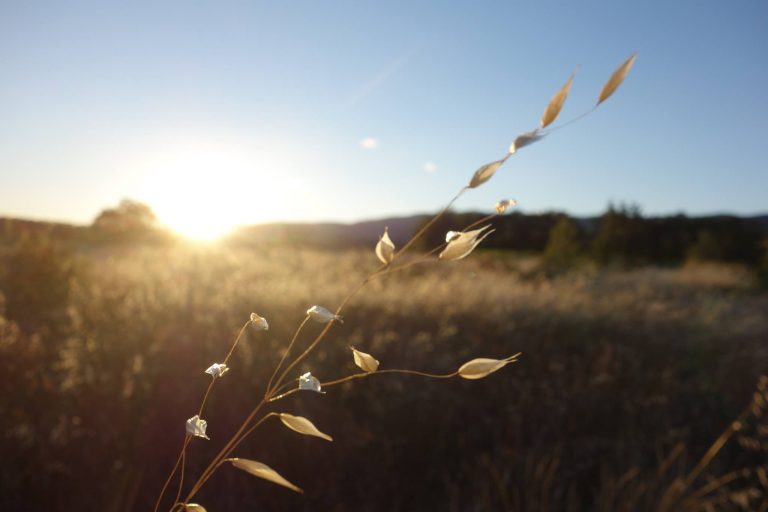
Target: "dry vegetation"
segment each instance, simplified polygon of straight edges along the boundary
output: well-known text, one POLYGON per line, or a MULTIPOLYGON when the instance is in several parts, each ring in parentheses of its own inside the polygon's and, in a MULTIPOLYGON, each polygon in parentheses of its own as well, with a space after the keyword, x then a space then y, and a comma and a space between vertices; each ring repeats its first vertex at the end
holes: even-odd
MULTIPOLYGON (((196 475, 188 495, 182 483, 168 486, 172 510, 201 510, 189 504, 193 497, 211 510, 476 510, 767 510, 768 399, 767 296, 759 291, 751 271, 738 267, 690 266, 677 270, 596 271, 580 259, 554 260, 548 244, 543 263, 505 253, 482 253, 458 264, 491 230, 486 216, 461 233, 449 232, 438 265, 408 265, 402 253, 442 216, 441 212, 396 252, 385 233, 376 249, 382 268, 369 251, 172 247, 170 239, 152 249, 129 243, 96 244, 73 260, 51 241, 26 238, 3 259, 0 335, 3 422, 0 503, 3 509, 160 510, 169 461, 178 460, 179 475, 196 475), (383 370, 331 388, 327 395, 297 393, 279 402, 279 411, 296 426, 297 416, 307 417, 335 439, 332 447, 265 421, 257 436, 243 437, 283 380, 264 389, 295 331, 300 351, 329 335, 306 359, 291 353, 285 375, 310 371, 327 385, 356 372, 349 346, 376 355, 383 370), (480 355, 499 359, 523 351, 523 362, 480 382, 455 379, 440 383, 416 375, 386 373, 394 368, 467 376, 459 365, 480 355), (237 456, 257 458, 307 489, 307 499, 220 465, 239 442, 237 456), (202 371, 226 352, 239 331, 245 334, 228 366, 233 370, 213 393, 202 371), (306 324, 315 303, 343 309, 347 323, 306 324), (183 423, 196 409, 202 395, 212 441, 200 442, 203 424, 182 435, 183 423), (347 305, 348 294, 369 276, 377 277, 347 305), (254 334, 250 327, 264 321, 254 311, 269 319, 272 329, 254 334)), ((467 190, 483 185, 516 151, 591 113, 616 90, 634 64, 634 53, 609 77, 593 109, 552 129, 570 88, 572 76, 551 99, 536 129, 517 136, 503 157, 480 167, 443 213, 467 190)), ((576 247, 578 233, 564 225, 559 247, 576 247)), ((265 468, 240 459, 232 465, 257 473, 265 468)), ((509 200, 496 205, 499 215, 515 203, 509 200)), ((325 322, 334 314, 322 308, 325 322)))
MULTIPOLYGON (((502 357, 523 350, 522 362, 485 380, 436 382, 409 376, 382 375, 334 388, 326 395, 294 396, 280 406, 285 412, 306 416, 335 439, 332 445, 292 434, 279 425, 266 425, 258 437, 246 440, 239 451, 275 467, 307 490, 304 498, 224 467, 198 495, 210 511, 257 506, 265 510, 617 510, 660 509, 665 493, 685 479, 708 448, 750 402, 760 374, 768 368, 768 296, 753 289, 750 273, 732 266, 597 272, 586 270, 549 278, 536 271, 536 261, 483 251, 462 262, 413 267, 372 283, 346 310, 347 321, 301 367, 326 381, 354 372, 348 346, 374 353, 384 368, 412 368, 447 373, 474 356, 502 357)), ((72 272, 67 302, 59 305, 68 321, 54 333, 43 324, 27 335, 5 321, 0 336, 3 370, 2 509, 71 510, 73 502, 95 510, 149 510, 182 440, 183 425, 207 384, 201 372, 224 353, 251 310, 270 319, 271 330, 241 342, 230 364, 236 371, 222 380, 208 407, 210 443, 198 442, 186 465, 188 473, 198 473, 261 395, 265 381, 309 304, 336 303, 378 264, 370 251, 343 253, 271 250, 247 252, 219 249, 176 248, 81 256, 72 272)), ((752 510, 766 503, 767 424, 759 406, 742 418, 741 427, 681 495, 688 498, 710 483, 690 505, 699 510, 705 500, 718 501, 717 509, 752 510)))

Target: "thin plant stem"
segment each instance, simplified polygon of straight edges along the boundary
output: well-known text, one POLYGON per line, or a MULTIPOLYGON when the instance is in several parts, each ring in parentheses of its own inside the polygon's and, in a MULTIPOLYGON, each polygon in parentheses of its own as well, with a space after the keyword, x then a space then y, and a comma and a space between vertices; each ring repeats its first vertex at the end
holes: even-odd
MULTIPOLYGON (((450 374, 433 374, 412 370, 389 369, 379 370, 373 372, 363 372, 351 375, 335 380, 321 383, 321 388, 326 388, 346 382, 367 377, 376 374, 383 374, 387 373, 394 374, 402 374, 415 375, 429 378, 442 379, 448 379, 457 376, 459 372, 454 372, 450 374)), ((286 392, 272 397, 269 401, 272 402, 277 401, 300 391, 297 387, 286 392)))
POLYGON ((434 260, 429 256, 431 256, 446 246, 445 242, 430 251, 424 254, 419 258, 415 260, 409 262, 396 267, 391 268, 375 277, 386 276, 402 270, 407 269, 416 265, 426 263, 434 260))
POLYGON ((202 400, 197 414, 198 414, 199 417, 202 417, 203 410, 206 403, 208 397, 213 387, 216 380, 215 378, 212 378, 207 388, 202 400))
POLYGON ((241 338, 245 332, 245 329, 252 323, 249 319, 243 326, 240 330, 238 335, 224 360, 223 364, 226 364, 229 360, 233 353, 241 338))
POLYGON ((186 454, 186 450, 182 450, 182 459, 180 473, 180 477, 176 496, 173 503, 178 503, 182 491, 184 480, 185 470, 186 454))
MULTIPOLYGON (((326 325, 309 346, 282 372, 275 385, 276 388, 280 386, 288 373, 312 351, 322 340, 330 330, 335 321, 329 321, 326 325)), ((338 307, 335 314, 338 315, 341 311, 343 309, 344 303, 338 307)), ((271 397, 268 396, 267 399, 271 397)))
MULTIPOLYGON (((279 416, 279 413, 271 412, 264 416, 238 437, 226 450, 221 452, 221 457, 217 456, 218 461, 210 466, 212 469, 203 475, 198 480, 189 495, 185 498, 185 502, 188 502, 202 487, 215 471, 226 459, 236 447, 260 425, 267 419, 271 417, 279 416)), ((234 436, 231 441, 236 438, 234 436)))
POLYGON ((241 435, 239 439, 231 447, 227 456, 247 437, 259 426, 267 419, 271 417, 276 417, 280 415, 275 412, 270 412, 264 416, 241 435))
MULTIPOLYGON (((180 495, 183 478, 186 456, 185 452, 192 436, 186 435, 185 440, 181 449, 175 465, 168 477, 165 484, 158 497, 155 508, 155 512, 159 509, 159 505, 166 490, 177 469, 181 466, 182 477, 179 486, 179 493, 180 495)), ((240 340, 251 322, 247 320, 241 328, 228 353, 224 360, 224 365, 228 362, 240 340)), ((208 397, 216 380, 215 378, 212 378, 201 401, 197 416, 201 417, 208 397)), ((178 494, 176 500, 178 502, 178 494)))
POLYGON ((299 388, 293 388, 286 392, 272 397, 269 400, 270 403, 284 398, 300 390, 299 388))
POLYGON ((264 397, 269 396, 272 390, 272 383, 278 371, 287 357, 296 341, 300 333, 310 318, 309 316, 306 316, 300 324, 293 336, 290 342, 288 347, 284 353, 280 361, 274 370, 270 378, 266 387, 266 392, 264 397))
POLYGON ((739 430, 744 419, 750 412, 751 408, 751 404, 741 412, 729 425, 713 443, 705 453, 691 472, 685 477, 677 491, 677 496, 682 496, 685 492, 723 447, 735 432, 739 430))
POLYGON ((500 215, 499 213, 494 213, 489 215, 488 215, 472 223, 463 229, 462 231, 466 231, 478 225, 489 221, 492 220, 500 215))
POLYGON ((458 375, 458 371, 447 374, 433 374, 414 370, 396 369, 386 369, 384 370, 378 370, 374 372, 363 372, 351 375, 335 380, 327 382, 321 384, 322 387, 329 387, 353 380, 367 377, 378 374, 400 374, 413 375, 430 378, 439 379, 447 379, 455 377, 458 375))
POLYGON ((694 501, 716 490, 738 478, 741 476, 743 470, 738 470, 736 471, 732 471, 718 478, 703 486, 691 494, 690 497, 685 500, 683 507, 687 509, 696 504, 694 501))
POLYGON ((280 394, 291 388, 296 386, 298 379, 294 379, 287 382, 278 388, 274 389, 270 396, 272 397, 267 400, 270 402, 274 401, 278 398, 276 396, 283 396, 280 394))
POLYGON ((184 502, 188 502, 215 469, 221 460, 228 454, 231 447, 237 440, 253 419, 267 402, 266 399, 262 399, 257 405, 249 414, 243 422, 237 431, 229 440, 203 472, 186 497, 184 502))
POLYGON ((470 187, 464 186, 442 210, 423 226, 411 238, 401 249, 397 251, 392 259, 396 258, 405 252, 424 232, 442 217, 461 196, 470 187))
POLYGON ((176 462, 172 470, 168 476, 163 487, 162 488, 155 505, 154 512, 157 512, 163 497, 166 490, 177 470, 182 460, 185 448, 189 441, 190 436, 186 435, 181 449, 176 462))
POLYGON ((599 107, 600 103, 598 103, 588 110, 568 121, 547 129, 543 130, 543 134, 548 134, 556 131, 579 121, 591 114, 599 107))

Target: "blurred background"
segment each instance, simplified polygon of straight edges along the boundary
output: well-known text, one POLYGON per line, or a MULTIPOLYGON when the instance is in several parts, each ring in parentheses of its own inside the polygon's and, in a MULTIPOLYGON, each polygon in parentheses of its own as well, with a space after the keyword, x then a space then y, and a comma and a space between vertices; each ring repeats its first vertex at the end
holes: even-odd
MULTIPOLYGON (((255 508, 266 510, 768 510, 768 214, 762 140, 767 131, 768 42, 765 3, 651 2, 632 7, 609 2, 340 3, 203 2, 117 3, 66 1, 0 4, 0 256, 0 508, 4 510, 151 510, 184 440, 184 421, 195 413, 210 379, 202 371, 223 357, 252 311, 268 318, 269 332, 248 330, 205 408, 211 442, 194 438, 186 467, 186 490, 258 401, 268 378, 309 305, 335 308, 379 263, 372 250, 385 228, 399 248, 448 202, 479 166, 503 156, 514 137, 535 127, 549 100, 575 70, 575 81, 559 121, 566 122, 591 109, 604 82, 634 50, 638 60, 623 86, 594 113, 514 155, 487 184, 467 193, 415 243, 405 263, 443 243, 447 230, 459 230, 490 214, 499 198, 516 198, 520 206, 493 221, 495 231, 466 261, 422 263, 371 282, 349 305, 320 348, 295 369, 328 381, 356 372, 349 346, 373 354, 384 367, 448 373, 474 357, 502 358, 522 350, 520 361, 482 380, 425 380, 415 376, 381 375, 279 402, 278 410, 310 418, 334 443, 296 435, 275 421, 242 444, 235 455, 264 462, 306 491, 302 496, 224 466, 194 499, 210 511, 255 508)), ((298 343, 307 345, 322 327, 310 323, 298 343)))

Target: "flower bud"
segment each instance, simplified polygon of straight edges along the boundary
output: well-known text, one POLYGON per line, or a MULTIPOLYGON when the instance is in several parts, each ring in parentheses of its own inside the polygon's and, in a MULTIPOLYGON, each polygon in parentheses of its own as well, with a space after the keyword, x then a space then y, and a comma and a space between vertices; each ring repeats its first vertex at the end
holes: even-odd
POLYGON ((316 305, 307 310, 306 314, 314 320, 321 323, 327 323, 331 321, 336 320, 343 323, 342 317, 333 313, 324 307, 316 305))
POLYGON ((251 313, 250 317, 250 321, 254 327, 258 330, 268 330, 269 328, 267 320, 255 313, 251 313))
POLYGON ((496 212, 500 215, 504 213, 508 209, 517 205, 517 201, 513 199, 506 199, 498 202, 495 206, 496 212))
POLYGON ((186 421, 186 431, 188 435, 200 437, 210 440, 210 438, 206 435, 207 421, 200 419, 197 414, 186 421))
POLYGON ((320 393, 322 393, 321 389, 321 385, 319 381, 316 377, 312 376, 311 372, 308 372, 300 376, 299 381, 299 390, 308 390, 320 393))
POLYGON ((215 379, 223 376, 229 369, 226 364, 213 363, 205 372, 210 375, 215 379))
POLYGON ((394 257, 395 247, 388 234, 388 228, 385 228, 384 232, 376 246, 375 251, 376 255, 383 264, 387 265, 391 263, 394 257))
POLYGON ((479 229, 466 232, 448 232, 446 239, 448 243, 444 250, 440 253, 439 258, 445 260, 450 261, 462 259, 470 254, 478 244, 495 230, 492 230, 482 233, 491 226, 487 225, 479 229))

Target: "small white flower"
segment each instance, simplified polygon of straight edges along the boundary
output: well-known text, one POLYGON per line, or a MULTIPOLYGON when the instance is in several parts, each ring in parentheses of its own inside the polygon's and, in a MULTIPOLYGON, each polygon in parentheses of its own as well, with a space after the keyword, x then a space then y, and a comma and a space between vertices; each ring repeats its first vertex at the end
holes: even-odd
POLYGON ((314 391, 319 393, 323 393, 321 390, 321 385, 318 379, 310 374, 312 372, 308 372, 300 376, 299 381, 299 390, 307 390, 314 391))
POLYGON ((251 313, 250 318, 251 323, 259 330, 268 330, 269 326, 267 320, 255 313, 251 313))
POLYGON ((229 369, 226 364, 213 363, 205 372, 210 375, 215 379, 223 376, 229 369))
POLYGON ((495 206, 496 212, 500 215, 504 213, 508 209, 517 205, 517 201, 513 199, 506 199, 498 202, 495 206))
POLYGON ((210 438, 206 435, 207 421, 200 419, 197 414, 186 421, 186 431, 188 435, 200 437, 210 440, 210 438))
POLYGON ((306 314, 314 320, 321 323, 327 323, 331 321, 336 320, 343 323, 342 317, 333 313, 324 307, 316 305, 307 310, 306 314))
POLYGON ((449 232, 446 238, 448 243, 444 250, 440 253, 439 258, 445 260, 449 261, 462 259, 470 254, 478 244, 486 238, 493 230, 485 232, 491 225, 487 225, 479 229, 466 232, 449 232))

